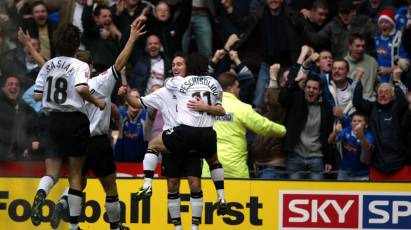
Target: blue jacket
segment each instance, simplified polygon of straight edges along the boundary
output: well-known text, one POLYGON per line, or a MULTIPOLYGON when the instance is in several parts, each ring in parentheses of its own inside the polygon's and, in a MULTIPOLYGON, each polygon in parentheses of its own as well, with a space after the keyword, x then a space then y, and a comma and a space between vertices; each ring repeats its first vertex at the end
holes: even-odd
MULTIPOLYGON (((375 36, 375 45, 377 53, 377 62, 380 67, 390 67, 395 66, 399 58, 409 58, 408 54, 403 47, 401 39, 401 32, 397 31, 397 32, 387 37, 380 35, 375 36), (393 47, 395 48, 393 51, 393 47)), ((382 82, 389 82, 391 76, 387 74, 380 77, 382 82)))
POLYGON ((125 162, 142 162, 144 158, 145 153, 147 149, 148 143, 144 138, 143 128, 144 124, 147 114, 147 110, 142 110, 138 116, 133 120, 131 121, 123 107, 120 110, 121 119, 121 123, 119 129, 119 136, 115 145, 115 157, 116 161, 125 162))
POLYGON ((398 8, 395 13, 396 27, 396 28, 398 31, 404 29, 406 25, 408 20, 408 8, 407 6, 403 6, 403 7, 398 8))

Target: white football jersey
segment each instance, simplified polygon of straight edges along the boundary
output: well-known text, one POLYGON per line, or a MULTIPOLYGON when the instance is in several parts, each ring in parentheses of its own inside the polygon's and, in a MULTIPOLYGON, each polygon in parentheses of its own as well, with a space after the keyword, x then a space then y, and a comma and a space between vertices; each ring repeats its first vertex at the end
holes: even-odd
POLYGON ((175 95, 169 90, 163 87, 148 95, 140 98, 140 101, 143 106, 147 108, 148 107, 153 108, 159 110, 162 114, 164 122, 163 131, 174 127, 178 125, 176 118, 177 118, 177 100, 175 95))
POLYGON ((188 101, 196 97, 200 98, 208 104, 213 105, 222 104, 222 95, 223 91, 220 85, 216 79, 210 76, 188 76, 184 78, 179 76, 172 78, 166 82, 166 88, 172 91, 176 95, 177 99, 177 106, 178 110, 177 117, 177 123, 195 127, 209 127, 213 126, 215 120, 215 116, 207 113, 203 112, 190 111, 187 105, 188 101))
POLYGON ((59 56, 47 61, 41 69, 37 77, 35 85, 34 92, 43 94, 42 101, 43 110, 52 111, 71 112, 78 111, 85 113, 84 101, 74 88, 81 85, 88 86, 87 82, 90 75, 89 65, 77 59, 71 57, 59 56))
POLYGON ((106 103, 104 110, 101 110, 92 103, 86 102, 86 108, 87 112, 90 122, 90 135, 93 136, 109 134, 110 123, 111 111, 111 95, 116 83, 119 78, 119 74, 113 66, 108 69, 97 76, 90 79, 88 82, 90 89, 92 95, 99 99, 104 99, 106 103))

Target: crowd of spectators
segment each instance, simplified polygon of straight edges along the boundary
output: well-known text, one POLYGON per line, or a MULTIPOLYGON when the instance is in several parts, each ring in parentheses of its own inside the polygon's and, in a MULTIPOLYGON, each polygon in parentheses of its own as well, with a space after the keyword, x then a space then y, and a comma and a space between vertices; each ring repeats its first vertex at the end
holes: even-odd
MULTIPOLYGON (((113 64, 130 34, 130 24, 137 20, 143 22, 147 32, 136 44, 125 68, 121 72, 135 96, 146 95, 155 87, 161 87, 166 79, 172 76, 172 59, 177 51, 198 52, 209 57, 209 74, 220 80, 219 76, 235 76, 237 81, 225 84, 223 104, 228 114, 217 118, 215 126, 218 136, 218 153, 228 178, 301 179, 335 179, 342 180, 411 179, 411 94, 408 90, 411 86, 410 56, 411 52, 411 0, 402 0, 143 0, 4 0, 0 6, 0 77, 1 81, 0 104, 0 161, 42 159, 42 118, 47 115, 41 111, 41 105, 32 101, 33 85, 41 65, 34 56, 40 54, 45 61, 58 55, 53 47, 53 33, 60 25, 71 23, 82 31, 81 49, 91 51, 94 74, 103 72, 113 64), (285 125, 286 135, 274 127, 274 123, 285 125)), ((114 89, 112 97, 114 112, 112 128, 120 133, 113 143, 115 156, 118 161, 141 162, 150 137, 151 112, 126 105, 114 89)))

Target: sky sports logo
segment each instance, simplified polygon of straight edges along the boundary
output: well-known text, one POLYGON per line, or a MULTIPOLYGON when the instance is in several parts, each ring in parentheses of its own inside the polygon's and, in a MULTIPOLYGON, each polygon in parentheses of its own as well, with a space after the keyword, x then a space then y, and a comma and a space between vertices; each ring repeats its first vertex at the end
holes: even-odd
POLYGON ((411 193, 398 192, 343 192, 337 191, 333 192, 315 191, 280 191, 279 202, 279 230, 316 230, 320 229, 335 230, 361 229, 363 230, 382 229, 386 230, 391 229, 411 229, 411 193))

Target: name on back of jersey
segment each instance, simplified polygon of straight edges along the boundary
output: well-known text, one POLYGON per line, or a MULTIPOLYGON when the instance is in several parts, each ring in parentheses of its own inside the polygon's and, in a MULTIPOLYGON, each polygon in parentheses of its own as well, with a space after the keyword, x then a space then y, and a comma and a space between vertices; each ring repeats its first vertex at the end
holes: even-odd
POLYGON ((57 68, 62 69, 66 71, 66 75, 70 75, 74 73, 75 69, 73 66, 72 68, 70 63, 66 63, 66 61, 59 59, 55 64, 55 61, 51 60, 46 67, 47 73, 48 74, 53 70, 57 68))
POLYGON ((182 93, 186 94, 187 91, 192 87, 196 85, 203 85, 208 87, 212 93, 212 94, 216 96, 219 94, 217 84, 216 86, 215 81, 211 81, 211 79, 201 76, 195 76, 197 77, 193 77, 188 80, 184 81, 181 85, 179 91, 182 93))

